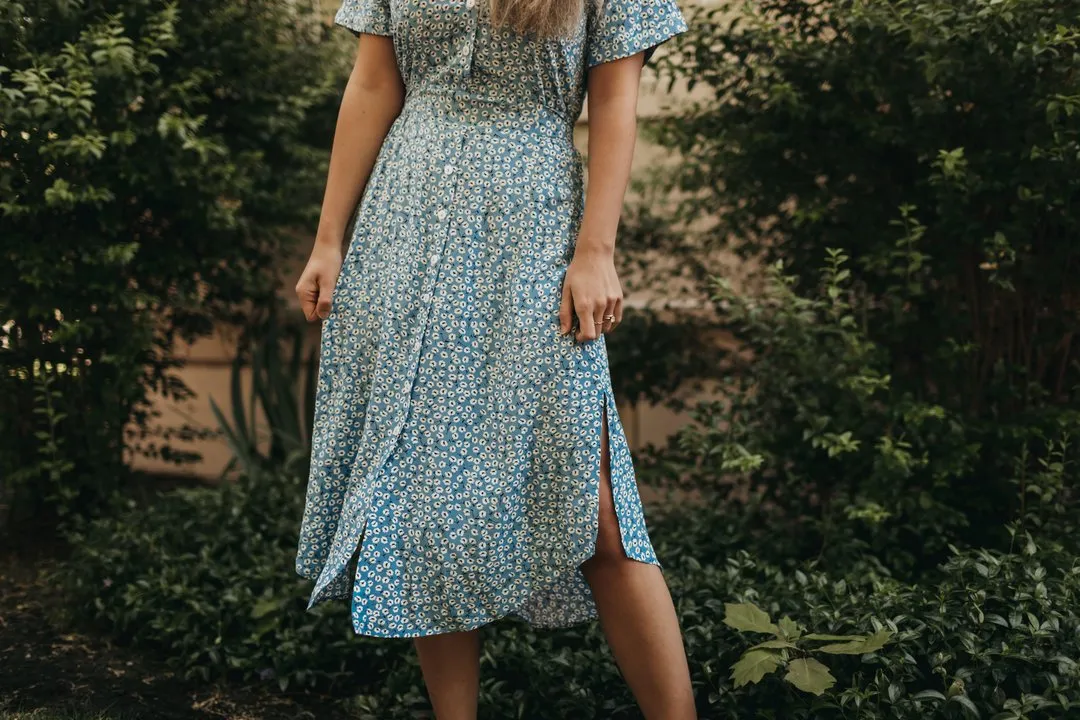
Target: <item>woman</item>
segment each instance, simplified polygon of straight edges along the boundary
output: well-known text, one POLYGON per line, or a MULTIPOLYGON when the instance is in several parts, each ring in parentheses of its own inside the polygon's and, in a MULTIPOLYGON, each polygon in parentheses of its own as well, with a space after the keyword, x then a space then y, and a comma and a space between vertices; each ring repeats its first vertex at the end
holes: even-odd
POLYGON ((640 70, 658 44, 687 28, 672 0, 501 0, 345 0, 334 20, 361 38, 340 109, 317 239, 296 290, 308 320, 323 319, 311 469, 295 570, 315 583, 308 607, 331 598, 351 599, 353 629, 360 635, 414 638, 424 678, 438 720, 476 717, 480 626, 513 613, 538 627, 562 627, 598 616, 617 663, 647 718, 695 718, 687 666, 675 611, 646 529, 628 444, 615 406, 604 337, 623 317, 622 293, 613 260, 614 242, 635 141, 635 111, 640 70), (583 193, 583 162, 573 143, 573 127, 589 89, 588 197, 583 193), (341 244, 356 204, 360 207, 344 258, 341 244))

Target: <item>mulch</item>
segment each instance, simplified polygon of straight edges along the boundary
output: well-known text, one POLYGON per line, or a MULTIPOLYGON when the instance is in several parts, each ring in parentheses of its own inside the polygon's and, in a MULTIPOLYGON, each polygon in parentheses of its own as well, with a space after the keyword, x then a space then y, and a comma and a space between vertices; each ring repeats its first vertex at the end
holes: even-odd
POLYGON ((200 684, 177 677, 159 658, 150 657, 129 648, 117 646, 108 639, 58 626, 56 609, 60 600, 41 578, 39 570, 51 561, 35 552, 33 558, 14 554, 0 556, 0 720, 16 713, 54 711, 64 717, 106 717, 172 720, 300 720, 307 718, 334 720, 349 717, 330 699, 309 695, 288 696, 257 688, 200 684))

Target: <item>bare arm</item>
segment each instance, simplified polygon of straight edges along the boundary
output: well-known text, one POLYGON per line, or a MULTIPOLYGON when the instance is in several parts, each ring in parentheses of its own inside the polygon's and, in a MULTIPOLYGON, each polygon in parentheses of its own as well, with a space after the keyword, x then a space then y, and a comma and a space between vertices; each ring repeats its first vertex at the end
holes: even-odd
POLYGON ((404 96, 404 88, 397 66, 391 37, 363 33, 360 37, 356 58, 343 94, 334 136, 319 224, 311 257, 296 287, 296 291, 306 318, 310 321, 328 316, 332 291, 341 267, 344 235, 350 217, 364 191, 379 151, 394 120, 400 113, 404 96))
POLYGON ((643 64, 643 52, 631 56, 599 64, 589 70, 587 95, 589 118, 588 171, 589 179, 583 218, 579 231, 574 257, 564 282, 560 320, 562 332, 568 332, 575 313, 580 325, 576 338, 580 340, 597 338, 602 328, 608 331, 622 319, 622 291, 614 265, 614 247, 636 140, 636 110, 640 77, 643 64), (603 321, 604 316, 612 316, 615 321, 603 321))
POLYGON ((589 72, 587 98, 589 115, 588 160, 589 183, 579 242, 585 242, 587 247, 598 251, 613 252, 636 141, 638 92, 643 54, 639 54, 598 65, 589 72))

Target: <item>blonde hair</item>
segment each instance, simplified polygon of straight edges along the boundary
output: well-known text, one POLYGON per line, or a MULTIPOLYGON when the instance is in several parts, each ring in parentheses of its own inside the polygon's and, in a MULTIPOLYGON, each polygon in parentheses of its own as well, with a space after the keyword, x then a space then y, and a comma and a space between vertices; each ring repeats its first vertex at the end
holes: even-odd
POLYGON ((591 9, 598 8, 601 0, 490 0, 490 20, 494 27, 508 27, 522 33, 534 33, 541 37, 565 37, 572 35, 587 7, 591 9))

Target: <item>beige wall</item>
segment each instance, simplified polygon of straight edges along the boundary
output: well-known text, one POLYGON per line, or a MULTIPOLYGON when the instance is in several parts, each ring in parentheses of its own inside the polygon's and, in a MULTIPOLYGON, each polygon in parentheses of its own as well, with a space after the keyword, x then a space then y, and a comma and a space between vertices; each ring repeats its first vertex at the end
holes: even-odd
MULTIPOLYGON (((186 423, 217 428, 209 403, 212 397, 231 418, 231 409, 229 405, 231 364, 235 351, 233 339, 220 333, 179 349, 188 364, 178 373, 197 393, 197 399, 180 404, 162 401, 157 406, 162 413, 160 422, 165 425, 178 425, 186 423)), ((636 410, 620 402, 619 412, 632 446, 639 447, 644 443, 661 441, 684 422, 685 418, 661 407, 641 407, 636 410)), ((671 111, 669 107, 690 97, 683 88, 677 88, 669 95, 648 67, 642 81, 638 115, 652 117, 671 111)), ((198 451, 204 455, 204 461, 186 470, 208 477, 218 477, 232 456, 223 440, 185 444, 182 449, 198 451)), ((666 156, 658 149, 640 140, 635 147, 633 173, 640 174, 666 156)), ((283 265, 283 296, 296 307, 292 289, 306 258, 300 257, 296 261, 283 265)), ((587 109, 578 123, 575 135, 576 144, 584 153, 588 140, 587 109)), ((139 468, 155 472, 173 472, 177 467, 156 461, 137 459, 134 464, 139 468)), ((625 302, 631 305, 642 302, 642 298, 628 295, 625 302)), ((310 339, 314 343, 318 337, 318 327, 312 324, 310 339)), ((658 56, 665 51, 662 46, 657 52, 658 56)), ((245 376, 245 398, 248 382, 245 376)))

